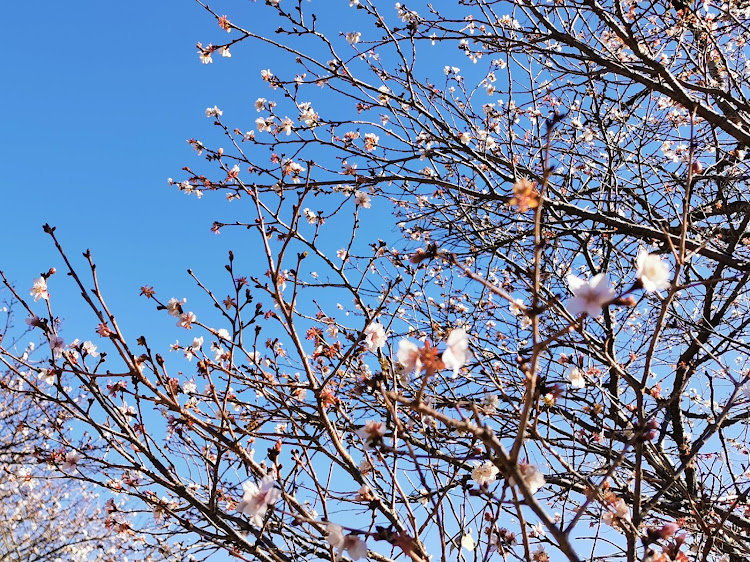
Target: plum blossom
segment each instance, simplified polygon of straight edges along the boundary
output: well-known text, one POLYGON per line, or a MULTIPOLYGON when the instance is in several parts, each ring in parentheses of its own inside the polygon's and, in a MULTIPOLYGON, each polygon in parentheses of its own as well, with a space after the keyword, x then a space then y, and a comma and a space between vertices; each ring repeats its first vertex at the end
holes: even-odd
POLYGON ((356 535, 352 534, 344 535, 342 527, 336 524, 328 522, 327 525, 327 542, 333 547, 337 549, 335 561, 340 561, 346 552, 352 560, 357 560, 367 557, 367 548, 365 542, 356 535))
POLYGON ((578 368, 573 368, 569 373, 568 377, 570 382, 571 387, 575 389, 580 389, 585 388, 586 384, 584 373, 585 372, 578 368))
POLYGON ((271 131, 271 124, 268 122, 271 121, 272 123, 272 118, 269 118, 269 121, 262 117, 258 117, 255 121, 256 126, 259 132, 271 131))
POLYGON ((123 403, 118 409, 123 416, 134 416, 136 415, 136 411, 135 407, 131 406, 124 400, 123 399, 123 403))
POLYGON ((500 398, 498 395, 489 393, 486 390, 484 396, 481 402, 481 406, 486 414, 492 414, 496 412, 500 404, 500 398))
POLYGON ((42 320, 39 316, 35 315, 31 315, 33 316, 30 316, 25 319, 25 323, 31 327, 42 327, 44 324, 42 320))
POLYGON ((668 288, 671 284, 669 278, 669 265, 657 255, 648 253, 642 250, 639 253, 636 260, 636 275, 646 292, 653 292, 668 288))
POLYGON ((471 353, 468 349, 468 336, 463 328, 457 328, 452 331, 449 336, 447 342, 447 347, 442 356, 443 363, 447 369, 452 369, 455 377, 459 370, 466 364, 467 360, 471 357, 471 353))
POLYGON ((211 50, 204 50, 202 49, 198 51, 199 57, 202 64, 210 64, 213 62, 211 54, 211 50))
POLYGON ((50 348, 55 358, 61 358, 64 351, 65 345, 64 340, 60 337, 55 335, 50 337, 50 348))
POLYGON ((550 560, 549 556, 546 551, 543 545, 539 544, 532 554, 532 562, 549 562, 550 560))
POLYGON ((184 349, 185 358, 189 361, 191 361, 193 356, 196 356, 202 347, 204 342, 203 336, 194 338, 192 345, 184 349))
POLYGON ((367 448, 372 448, 373 445, 379 443, 384 435, 385 435, 386 427, 384 422, 380 420, 368 420, 363 427, 356 431, 356 435, 364 441, 367 448))
POLYGON ((191 329, 192 325, 197 319, 196 315, 192 312, 186 312, 179 315, 179 319, 176 325, 183 328, 187 329, 191 329))
POLYGON ((206 117, 217 117, 223 115, 223 111, 221 110, 216 106, 212 108, 210 107, 205 110, 206 117))
POLYGON ((364 331, 365 337, 365 341, 368 351, 373 352, 373 353, 384 346, 386 342, 386 333, 383 325, 377 322, 373 322, 366 327, 364 331))
MULTIPOLYGON (((345 537, 340 551, 346 551, 351 559, 355 561, 367 557, 367 548, 365 542, 357 536, 353 534, 350 534, 345 537)), ((339 559, 341 559, 340 555, 339 559)))
POLYGON ((87 340, 82 344, 82 348, 85 353, 90 356, 96 358, 100 355, 97 350, 97 346, 92 342, 87 340))
POLYGON ((461 547, 467 550, 472 551, 476 549, 476 542, 473 538, 471 533, 471 529, 468 529, 466 534, 464 534, 461 540, 461 547))
POLYGON ((184 298, 180 301, 175 298, 170 298, 166 306, 169 315, 175 317, 179 317, 182 312, 182 305, 186 304, 187 300, 188 299, 184 298))
POLYGON ((238 504, 236 509, 242 514, 250 518, 250 521, 256 526, 261 527, 269 505, 273 504, 281 497, 281 491, 275 486, 276 480, 273 475, 269 474, 264 476, 259 485, 249 481, 243 483, 243 496, 242 501, 238 504))
POLYGON ((298 163, 291 160, 285 160, 282 164, 282 172, 284 176, 291 176, 293 183, 301 183, 300 175, 305 169, 298 163))
POLYGON ((388 102, 388 98, 387 94, 391 93, 390 89, 387 86, 383 85, 378 88, 379 93, 378 98, 378 103, 381 105, 386 105, 388 102))
POLYGON ((311 127, 318 120, 318 116, 312 107, 311 102, 304 102, 299 104, 299 108, 300 112, 298 120, 306 126, 311 127))
POLYGON ((286 116, 281 122, 279 127, 279 131, 284 133, 288 136, 291 135, 293 128, 293 122, 286 116))
POLYGON ((373 133, 366 133, 364 136, 364 147, 366 151, 371 152, 375 150, 378 145, 379 141, 379 136, 373 133))
POLYGON ((76 469, 78 463, 83 456, 77 451, 73 450, 68 452, 65 456, 65 460, 61 468, 64 472, 70 472, 76 469))
POLYGON ((49 298, 46 279, 43 277, 39 277, 33 281, 33 284, 30 290, 30 294, 34 299, 35 303, 41 299, 48 300, 49 298))
POLYGON ((474 481, 480 486, 488 485, 496 481, 496 477, 500 470, 489 460, 481 464, 477 463, 471 474, 474 481))
POLYGON ((48 384, 51 385, 55 383, 56 375, 54 370, 50 369, 41 369, 37 375, 39 379, 44 381, 48 384))
POLYGON ((214 353, 214 360, 216 363, 220 363, 227 357, 227 353, 225 349, 220 345, 216 342, 212 342, 211 349, 214 353))
MULTIPOLYGON (((535 466, 525 463, 520 463, 518 467, 522 480, 532 495, 536 493, 540 488, 544 486, 546 482, 544 476, 535 466)), ((514 484, 512 477, 509 483, 514 484)))
POLYGON ((515 316, 522 314, 525 308, 524 304, 523 299, 518 298, 511 301, 509 305, 509 309, 511 313, 515 316))
POLYGON ((419 347, 415 344, 407 340, 401 340, 399 343, 399 347, 397 353, 397 361, 403 366, 406 373, 411 374, 421 371, 422 367, 422 360, 421 360, 419 347))
POLYGON ((371 208, 371 198, 365 191, 357 190, 354 195, 355 199, 355 203, 363 208, 367 209, 371 208))
POLYGON ((610 506, 611 510, 602 515, 602 519, 607 525, 614 526, 620 522, 627 522, 631 521, 631 517, 630 510, 624 500, 620 498, 610 506))
POLYGON ((603 306, 615 296, 614 292, 609 286, 607 278, 604 273, 599 273, 587 281, 571 274, 567 276, 567 282, 574 296, 568 300, 566 307, 572 315, 576 316, 582 313, 592 316, 598 316, 601 312, 603 306))

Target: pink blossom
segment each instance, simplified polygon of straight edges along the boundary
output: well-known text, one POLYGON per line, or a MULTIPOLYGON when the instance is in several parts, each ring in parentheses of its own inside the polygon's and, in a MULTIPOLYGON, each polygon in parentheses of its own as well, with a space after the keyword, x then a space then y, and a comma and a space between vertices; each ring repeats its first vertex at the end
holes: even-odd
POLYGON ((410 374, 418 372, 422 369, 422 362, 420 356, 419 347, 415 344, 406 340, 401 340, 399 343, 399 347, 397 353, 397 360, 404 368, 406 372, 410 374))
POLYGON ((468 337, 464 329, 458 328, 452 331, 449 336, 447 342, 447 348, 442 355, 442 360, 446 368, 453 370, 454 376, 458 374, 459 369, 465 365, 467 361, 471 356, 471 352, 468 349, 468 337))
POLYGON ((365 542, 356 535, 352 534, 344 535, 342 527, 336 524, 328 522, 327 527, 327 540, 330 545, 337 549, 336 556, 336 561, 340 561, 346 552, 352 560, 357 560, 367 557, 367 548, 365 542))
POLYGON ((54 357, 58 358, 62 357, 65 345, 64 341, 61 337, 57 336, 50 336, 50 347, 54 357))
POLYGON ((33 284, 30 290, 30 295, 34 297, 34 301, 36 302, 41 299, 48 300, 49 296, 47 289, 47 283, 45 277, 39 277, 33 281, 33 284))
POLYGON ((187 329, 191 329, 192 322, 196 322, 197 318, 193 312, 186 312, 179 315, 179 319, 176 325, 183 328, 187 329))
POLYGON ((669 266, 657 255, 641 251, 638 255, 636 261, 636 275, 646 292, 653 292, 669 288, 671 284, 669 278, 669 266))
POLYGON ((243 484, 243 498, 236 508, 240 513, 250 518, 251 522, 256 526, 261 527, 269 505, 273 504, 281 497, 281 491, 275 486, 276 480, 273 475, 267 474, 261 481, 259 486, 252 482, 248 481, 243 484))
MULTIPOLYGON (((522 480, 532 495, 536 493, 540 488, 544 486, 546 482, 544 476, 535 466, 525 463, 520 463, 518 467, 522 480)), ((509 483, 514 484, 512 477, 509 483)))
POLYGON ((65 460, 62 466, 62 470, 66 472, 70 472, 76 469, 78 463, 82 457, 78 451, 73 450, 68 452, 65 456, 65 460))
POLYGON ((567 276, 567 281, 570 288, 574 295, 566 302, 566 307, 572 315, 576 316, 582 313, 592 316, 597 316, 601 313, 602 307, 614 297, 614 291, 610 288, 605 274, 600 273, 592 277, 588 282, 572 274, 567 276))
POLYGON ((371 448, 375 444, 381 441, 386 429, 384 421, 379 420, 368 420, 365 425, 356 432, 356 435, 360 437, 364 441, 367 448, 371 448))
POLYGON ((386 341, 386 334, 383 325, 377 322, 375 322, 368 325, 364 330, 365 338, 365 343, 369 351, 374 353, 385 345, 386 341))

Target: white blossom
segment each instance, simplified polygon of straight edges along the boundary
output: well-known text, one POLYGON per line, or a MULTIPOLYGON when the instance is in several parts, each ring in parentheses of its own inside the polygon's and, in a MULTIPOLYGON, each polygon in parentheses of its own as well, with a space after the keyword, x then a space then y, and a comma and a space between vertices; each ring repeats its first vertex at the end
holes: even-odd
POLYGON ((370 195, 363 191, 359 190, 354 193, 355 203, 363 208, 367 209, 371 208, 371 200, 370 195))
POLYGON ((608 525, 613 526, 620 521, 624 521, 629 522, 631 519, 630 509, 624 500, 620 497, 611 507, 611 511, 608 511, 602 516, 602 520, 608 525))
POLYGON ((33 284, 30 290, 30 294, 34 299, 35 303, 41 299, 48 300, 49 298, 46 279, 43 277, 39 277, 33 281, 33 284))
POLYGON ((447 342, 447 347, 442 356, 443 363, 447 369, 452 369, 455 377, 458 372, 466 363, 471 356, 471 352, 467 350, 469 345, 467 334, 463 328, 457 328, 452 331, 449 336, 447 342))
POLYGON ((368 420, 363 427, 356 431, 356 435, 360 437, 364 441, 367 448, 371 448, 375 444, 379 442, 385 434, 386 428, 385 423, 381 420, 368 420))
POLYGON ((365 543, 357 535, 351 534, 344 535, 342 527, 334 523, 327 523, 327 540, 330 545, 337 549, 336 556, 337 561, 341 560, 346 552, 352 560, 358 560, 367 556, 367 548, 365 543))
POLYGON ((288 136, 291 135, 293 128, 293 124, 292 120, 287 117, 285 117, 281 122, 279 127, 279 131, 284 133, 288 136))
POLYGON ((643 288, 647 293, 669 288, 670 282, 669 265, 657 255, 648 253, 642 250, 638 254, 636 261, 636 275, 642 284, 643 288))
POLYGON ((609 286, 605 273, 599 273, 586 282, 573 274, 567 276, 567 282, 574 296, 567 301, 566 307, 571 314, 575 316, 584 313, 590 316, 597 316, 601 313, 602 307, 614 297, 614 292, 609 286))
POLYGON ((243 496, 242 501, 238 504, 236 509, 242 514, 250 518, 251 522, 256 526, 261 527, 269 505, 273 504, 281 497, 281 492, 276 486, 276 480, 274 476, 270 474, 263 477, 259 485, 249 481, 243 483, 243 496))
POLYGON ((81 460, 82 456, 78 451, 73 450, 68 452, 65 456, 65 460, 62 466, 62 470, 66 472, 71 472, 76 469, 78 462, 81 460))
POLYGON ((259 132, 271 131, 272 117, 268 121, 262 117, 258 117, 255 121, 256 126, 259 132))
POLYGON ((93 342, 87 340, 82 344, 82 348, 85 353, 90 356, 95 358, 100 356, 96 346, 93 342))
POLYGON ((397 361, 403 366, 406 373, 411 374, 421 371, 422 365, 419 347, 414 343, 404 339, 400 341, 397 353, 397 361))
POLYGON ((568 375, 571 387, 577 389, 581 389, 585 387, 586 383, 584 375, 584 371, 576 367, 571 370, 568 375))
POLYGON ((179 320, 178 318, 177 326, 187 329, 191 329, 191 324, 197 320, 196 315, 192 312, 186 312, 179 315, 179 320))
MULTIPOLYGON (((544 476, 535 466, 525 463, 520 463, 518 467, 522 480, 532 495, 536 493, 540 488, 544 486, 546 482, 544 476)), ((509 483, 514 484, 512 477, 509 483)))
POLYGON ((518 298, 510 301, 509 306, 510 313, 516 316, 522 314, 525 308, 524 304, 523 299, 518 298))
POLYGON ((212 107, 214 108, 207 108, 205 112, 207 118, 208 117, 217 117, 223 115, 223 111, 221 110, 216 106, 212 107))
POLYGON ((461 544, 462 548, 473 552, 476 548, 476 542, 473 538, 471 533, 471 529, 468 529, 466 534, 462 535, 461 544))
POLYGON ((366 327, 364 331, 365 337, 365 341, 368 351, 373 352, 373 353, 384 346, 386 342, 386 335, 384 326, 377 322, 373 322, 366 327))
POLYGON ((170 298, 166 306, 168 314, 174 317, 179 317, 182 312, 182 305, 186 304, 187 300, 185 298, 179 301, 175 298, 170 298))
POLYGON ((472 471, 472 479, 480 486, 488 485, 496 481, 496 477, 500 470, 495 466, 493 462, 489 460, 481 464, 476 464, 475 468, 472 471))

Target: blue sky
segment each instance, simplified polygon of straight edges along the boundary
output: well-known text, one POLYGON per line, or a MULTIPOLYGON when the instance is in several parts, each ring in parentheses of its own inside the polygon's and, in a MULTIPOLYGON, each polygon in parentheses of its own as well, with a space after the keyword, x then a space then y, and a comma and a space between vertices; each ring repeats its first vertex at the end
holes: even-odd
MULTIPOLYGON (((5 87, 0 90, 3 111, 0 156, 3 172, 0 182, 0 240, 0 266, 25 294, 32 278, 61 262, 41 227, 45 222, 54 226, 69 255, 80 262, 81 252, 90 247, 96 260, 106 293, 117 309, 118 303, 137 314, 154 308, 137 294, 142 284, 177 290, 191 285, 184 270, 189 266, 205 276, 223 269, 232 234, 212 235, 209 228, 225 206, 219 197, 207 197, 199 201, 167 185, 167 177, 180 178, 182 165, 195 165, 198 160, 185 140, 211 132, 211 121, 204 116, 205 107, 217 104, 246 104, 248 121, 252 116, 251 94, 226 88, 227 65, 236 61, 218 60, 212 65, 200 65, 195 47, 197 41, 209 42, 221 32, 207 13, 194 2, 168 0, 157 2, 15 2, 5 7, 2 29, 7 50, 4 66, 5 87)), ((68 301, 77 306, 77 294, 62 274, 49 281, 54 306, 75 326, 74 308, 66 315, 68 301)), ((256 65, 246 58, 243 62, 243 72, 256 65)))

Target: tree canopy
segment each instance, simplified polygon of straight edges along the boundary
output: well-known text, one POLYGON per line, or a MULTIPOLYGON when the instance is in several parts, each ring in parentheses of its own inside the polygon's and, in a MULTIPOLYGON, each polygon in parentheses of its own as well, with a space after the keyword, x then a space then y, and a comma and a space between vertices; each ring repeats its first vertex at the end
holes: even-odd
POLYGON ((8 331, 27 329, 49 344, 47 357, 32 360, 8 344, 0 349, 7 376, 77 429, 52 431, 62 456, 49 461, 61 471, 68 454, 77 458, 68 472, 133 499, 161 525, 165 548, 188 545, 197 558, 222 550, 241 560, 518 560, 737 561, 750 557, 747 448, 750 245, 747 150, 750 142, 748 34, 750 3, 466 0, 428 3, 338 2, 270 0, 241 7, 202 4, 208 24, 195 63, 227 65, 227 87, 247 91, 247 109, 241 116, 222 111, 220 99, 205 110, 214 128, 188 141, 196 152, 170 185, 192 197, 226 197, 233 218, 211 217, 214 232, 244 231, 247 242, 229 254, 223 281, 204 282, 198 259, 189 272, 203 296, 200 303, 147 283, 140 290, 160 314, 172 316, 180 357, 151 346, 147 318, 141 334, 124 333, 89 252, 77 260, 67 255, 53 226, 44 226, 60 253, 60 262, 22 290, 2 275, 17 312, 8 331), (67 334, 48 289, 62 272, 72 277, 96 322, 88 335, 67 334), (257 77, 241 71, 261 43, 276 50, 257 77))

